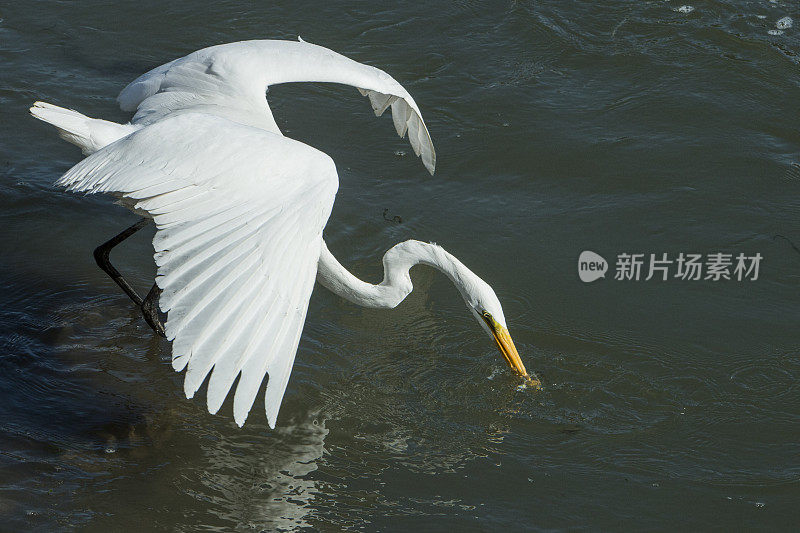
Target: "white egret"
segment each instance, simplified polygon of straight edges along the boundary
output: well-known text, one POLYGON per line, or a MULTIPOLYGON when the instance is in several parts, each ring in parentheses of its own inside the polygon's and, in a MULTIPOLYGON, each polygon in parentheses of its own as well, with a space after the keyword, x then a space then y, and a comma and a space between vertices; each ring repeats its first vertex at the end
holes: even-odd
POLYGON ((153 69, 128 85, 117 98, 123 111, 136 111, 130 123, 123 125, 84 116, 77 112, 37 101, 30 113, 56 127, 63 138, 80 147, 87 156, 57 182, 69 190, 88 193, 103 192, 116 196, 124 206, 146 217, 96 250, 97 261, 141 308, 149 324, 172 341, 172 365, 176 371, 186 369, 184 389, 190 399, 209 375, 207 398, 208 411, 216 413, 239 376, 233 402, 234 419, 241 427, 267 374, 266 417, 273 429, 293 364, 315 278, 326 288, 360 306, 395 308, 412 290, 409 270, 418 263, 435 267, 451 279, 483 329, 494 338, 502 355, 515 372, 538 383, 528 375, 509 334, 500 303, 491 287, 440 246, 411 240, 396 245, 383 255, 384 279, 378 284, 365 283, 348 272, 329 252, 322 237, 339 184, 334 162, 323 152, 281 135, 266 100, 266 87, 279 83, 305 81, 334 82, 355 86, 369 98, 377 116, 390 107, 398 135, 405 135, 432 175, 435 165, 434 147, 415 101, 397 81, 377 68, 361 64, 325 48, 305 42, 262 40, 212 46, 153 69), (156 283, 144 301, 108 261, 108 251, 145 224, 152 217, 157 229, 153 242, 157 267, 156 283), (168 317, 162 327, 155 305, 168 317))

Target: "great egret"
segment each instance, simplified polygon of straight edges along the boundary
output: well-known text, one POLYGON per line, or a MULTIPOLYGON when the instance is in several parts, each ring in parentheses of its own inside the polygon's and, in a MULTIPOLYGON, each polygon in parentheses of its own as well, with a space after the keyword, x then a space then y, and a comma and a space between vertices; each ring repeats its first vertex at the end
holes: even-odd
POLYGON ((206 400, 209 412, 217 413, 238 375, 233 407, 235 422, 242 426, 265 377, 269 373, 265 397, 267 421, 273 429, 293 364, 315 278, 324 287, 360 306, 393 309, 413 290, 409 270, 418 263, 435 267, 451 279, 482 328, 494 338, 503 357, 515 372, 538 384, 526 371, 508 331, 500 302, 491 287, 440 246, 412 240, 397 244, 383 255, 384 280, 376 285, 358 280, 333 257, 322 238, 339 184, 334 162, 323 152, 281 135, 266 100, 266 88, 273 84, 303 81, 336 82, 354 86, 369 99, 378 117, 390 106, 397 134, 408 135, 412 147, 432 175, 435 167, 434 147, 415 101, 397 81, 381 70, 354 61, 328 49, 305 42, 262 40, 212 46, 156 68, 130 83, 117 97, 122 110, 136 112, 128 125, 96 119, 46 103, 36 102, 30 112, 37 118, 54 125, 64 139, 80 147, 88 157, 72 167, 57 183, 72 191, 109 193, 144 218, 96 250, 97 261, 141 308, 149 324, 172 341, 172 366, 177 372, 186 368, 184 390, 190 399, 211 372, 206 400), (157 270, 156 284, 145 299, 140 298, 108 260, 109 250, 142 227, 152 217, 158 230, 153 240, 157 270), (162 327, 155 305, 168 315, 162 327))

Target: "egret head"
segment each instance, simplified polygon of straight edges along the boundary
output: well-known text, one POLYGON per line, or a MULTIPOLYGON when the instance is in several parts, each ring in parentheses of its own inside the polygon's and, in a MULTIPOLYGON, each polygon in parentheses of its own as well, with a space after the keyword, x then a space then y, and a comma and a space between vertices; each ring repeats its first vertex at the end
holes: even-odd
POLYGON ((392 290, 391 307, 395 306, 411 292, 412 286, 408 270, 415 264, 425 264, 436 268, 449 277, 460 293, 467 306, 482 328, 492 337, 504 359, 514 372, 527 379, 528 383, 537 389, 541 386, 539 380, 527 372, 508 331, 502 307, 494 291, 489 285, 451 254, 435 243, 426 243, 415 240, 407 240, 395 246, 384 255, 385 279, 380 285, 392 290))
POLYGON ((493 289, 474 273, 470 272, 471 276, 463 276, 460 291, 469 309, 480 325, 494 340, 502 356, 514 372, 527 379, 529 383, 539 388, 540 384, 537 378, 528 374, 509 333, 501 305, 493 289))

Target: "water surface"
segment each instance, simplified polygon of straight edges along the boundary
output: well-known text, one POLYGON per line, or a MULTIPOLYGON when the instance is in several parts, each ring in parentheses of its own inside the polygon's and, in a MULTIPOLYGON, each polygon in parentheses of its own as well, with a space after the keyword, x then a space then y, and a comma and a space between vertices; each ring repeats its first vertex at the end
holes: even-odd
MULTIPOLYGON (((432 530, 796 528, 800 524, 799 341, 800 149, 800 14, 795 3, 778 1, 626 2, 408 2, 386 7, 359 2, 127 2, 94 0, 81 2, 14 2, 0 7, 0 290, 0 517, 8 530, 119 530, 206 531, 298 529, 432 530), (366 101, 352 88, 319 84, 279 86, 269 91, 275 117, 286 133, 325 151, 336 160, 342 183, 325 238, 338 258, 364 280, 380 280, 382 252, 407 237, 436 241, 494 286, 524 361, 546 383, 543 392, 521 390, 446 278, 422 266, 412 272, 416 291, 393 311, 362 310, 317 287, 275 432, 257 406, 243 429, 235 427, 228 402, 217 417, 207 414, 202 393, 189 402, 182 397, 182 376, 170 370, 168 344, 154 337, 122 292, 93 265, 91 249, 136 219, 106 198, 76 196, 54 189, 52 182, 81 157, 80 153, 26 114, 32 101, 43 100, 111 120, 126 121, 113 99, 128 82, 154 66, 209 45, 251 38, 290 38, 299 36, 390 72, 418 101, 438 150, 437 174, 430 177, 386 117, 375 120, 366 101), (588 285, 577 279, 576 260, 582 250, 593 250, 613 262, 618 253, 760 253, 764 257, 757 281, 614 281, 613 275, 588 285), (775 24, 787 15, 797 22, 781 31, 775 24)), ((151 229, 115 250, 113 258, 138 287, 148 288, 153 276, 151 229)))

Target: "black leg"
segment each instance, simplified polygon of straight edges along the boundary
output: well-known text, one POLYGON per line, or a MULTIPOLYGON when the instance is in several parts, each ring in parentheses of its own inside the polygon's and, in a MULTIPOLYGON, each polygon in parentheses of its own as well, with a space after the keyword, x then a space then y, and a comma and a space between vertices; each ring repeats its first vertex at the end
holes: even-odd
POLYGON ((162 337, 166 338, 165 330, 159 316, 158 300, 162 291, 155 283, 141 305, 141 309, 145 320, 156 333, 162 337))
POLYGON ((132 235, 148 223, 148 218, 143 218, 94 250, 94 257, 99 267, 110 276, 115 283, 121 288, 142 311, 146 321, 156 333, 165 337, 164 328, 158 315, 158 298, 161 291, 155 284, 144 300, 140 297, 128 282, 110 262, 109 257, 110 253, 113 248, 132 235))
POLYGON ((148 219, 144 217, 137 222, 108 241, 97 247, 94 251, 94 257, 99 267, 110 276, 115 283, 129 296, 137 306, 142 306, 143 300, 123 277, 111 264, 109 260, 109 256, 111 249, 135 233, 147 223, 148 219))

